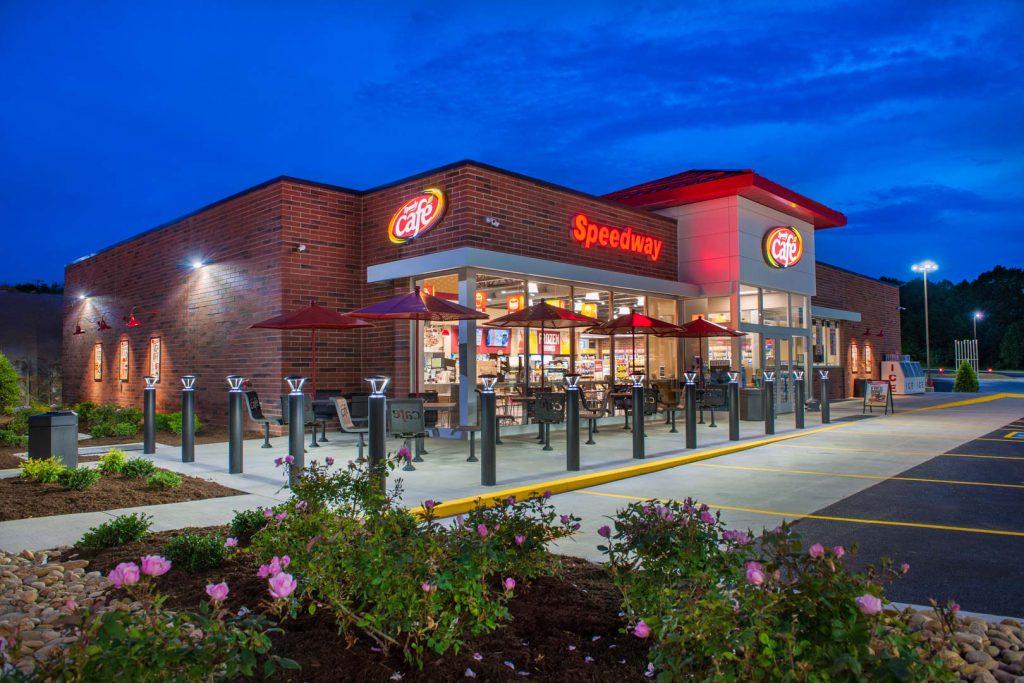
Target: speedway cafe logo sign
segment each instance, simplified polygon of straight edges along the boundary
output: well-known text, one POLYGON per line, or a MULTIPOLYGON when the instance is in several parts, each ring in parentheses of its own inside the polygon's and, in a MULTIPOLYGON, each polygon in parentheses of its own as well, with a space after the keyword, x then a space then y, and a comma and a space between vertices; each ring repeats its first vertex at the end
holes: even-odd
POLYGON ((763 252, 765 260, 771 267, 780 269, 792 267, 801 260, 804 250, 803 239, 799 232, 791 226, 781 226, 773 228, 766 233, 763 240, 763 252))
POLYGON ((447 207, 447 202, 444 194, 440 189, 428 188, 403 204, 392 216, 389 222, 387 231, 389 240, 396 244, 404 244, 427 232, 441 220, 447 207))
POLYGON ((571 231, 572 237, 586 249, 594 247, 605 249, 618 250, 648 257, 653 262, 657 262, 660 257, 664 243, 662 239, 635 232, 632 227, 621 228, 603 225, 593 222, 584 213, 578 213, 572 218, 571 231))

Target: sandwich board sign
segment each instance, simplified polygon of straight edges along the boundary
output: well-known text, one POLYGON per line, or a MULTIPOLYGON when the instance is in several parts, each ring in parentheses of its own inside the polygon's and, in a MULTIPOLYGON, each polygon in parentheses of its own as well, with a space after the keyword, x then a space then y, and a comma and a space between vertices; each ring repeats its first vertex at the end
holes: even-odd
POLYGON ((873 412, 873 407, 882 407, 884 410, 884 414, 895 413, 890 382, 886 380, 867 380, 866 383, 862 409, 862 414, 867 411, 873 412))

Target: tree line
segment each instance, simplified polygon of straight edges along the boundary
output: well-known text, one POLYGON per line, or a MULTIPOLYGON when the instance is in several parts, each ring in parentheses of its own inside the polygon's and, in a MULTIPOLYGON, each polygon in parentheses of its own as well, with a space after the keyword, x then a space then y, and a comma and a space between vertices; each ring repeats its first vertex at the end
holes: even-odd
MULTIPOLYGON (((947 279, 929 279, 928 290, 932 365, 952 368, 955 361, 954 340, 974 339, 974 313, 979 312, 983 315, 976 321, 980 368, 1024 370, 1024 269, 998 266, 970 281, 953 282, 947 279)), ((881 279, 900 285, 902 350, 916 360, 925 361, 925 320, 923 283, 921 278, 905 281, 892 278, 881 279)))

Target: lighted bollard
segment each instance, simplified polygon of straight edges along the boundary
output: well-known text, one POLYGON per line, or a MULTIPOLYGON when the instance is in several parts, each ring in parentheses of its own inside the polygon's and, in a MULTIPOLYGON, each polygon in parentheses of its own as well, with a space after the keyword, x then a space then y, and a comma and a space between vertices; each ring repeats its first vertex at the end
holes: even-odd
POLYGON ((481 485, 492 486, 496 484, 496 455, 497 433, 496 398, 494 387, 498 379, 496 375, 482 375, 480 378, 483 385, 480 394, 481 426, 481 485))
POLYGON ((303 385, 307 378, 300 376, 289 376, 284 379, 290 388, 287 407, 288 413, 288 450, 293 459, 289 469, 289 476, 290 480, 296 477, 304 468, 304 430, 303 385))
POLYGON ((633 445, 633 459, 645 459, 645 451, 644 386, 644 372, 636 371, 630 374, 632 381, 632 401, 633 423, 632 437, 633 445))
POLYGON ((182 396, 182 425, 181 462, 193 463, 195 459, 195 444, 194 421, 195 410, 194 385, 197 378, 193 375, 184 375, 181 379, 183 385, 182 396))
POLYGON ((578 386, 579 374, 571 373, 565 375, 566 402, 565 406, 566 414, 566 463, 567 471, 580 471, 579 415, 580 395, 578 386))
POLYGON ((829 371, 825 370, 819 370, 820 382, 820 398, 821 424, 828 424, 831 422, 830 417, 829 389, 829 371))
POLYGON ((152 376, 145 376, 145 381, 143 414, 144 424, 144 442, 143 454, 155 454, 156 416, 156 386, 157 378, 152 376))
POLYGON ((803 381, 804 375, 803 371, 795 370, 793 374, 795 394, 795 429, 803 429, 805 426, 805 409, 804 396, 805 390, 803 381))
POLYGON ((739 385, 738 383, 739 373, 733 372, 728 372, 729 381, 727 388, 728 393, 729 429, 729 441, 738 441, 740 437, 739 414, 739 385))
POLYGON ((684 373, 685 387, 685 403, 684 407, 685 421, 685 448, 694 450, 697 446, 697 431, 696 382, 697 373, 684 373))
POLYGON ((229 424, 229 474, 241 474, 243 470, 243 409, 244 393, 242 389, 244 377, 236 375, 228 375, 226 380, 229 387, 228 400, 229 424))
POLYGON ((386 492, 387 478, 385 466, 386 452, 386 435, 387 427, 385 390, 390 380, 387 376, 374 375, 366 379, 371 384, 371 393, 368 399, 368 447, 369 467, 371 476, 378 480, 379 489, 382 493, 386 492))
POLYGON ((764 408, 765 435, 771 435, 775 434, 775 411, 774 406, 775 384, 775 372, 764 372, 764 389, 763 394, 764 408))

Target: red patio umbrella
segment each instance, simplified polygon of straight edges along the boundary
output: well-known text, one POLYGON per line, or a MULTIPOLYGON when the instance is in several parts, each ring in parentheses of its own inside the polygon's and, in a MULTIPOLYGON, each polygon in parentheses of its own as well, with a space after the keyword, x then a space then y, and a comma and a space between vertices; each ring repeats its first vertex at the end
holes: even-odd
POLYGON ((703 386, 703 360, 707 358, 703 353, 703 339, 714 337, 738 337, 746 334, 706 320, 701 316, 680 326, 676 330, 659 333, 659 336, 681 338, 698 338, 698 351, 703 355, 699 370, 701 383, 703 386))
POLYGON ((419 366, 419 357, 420 339, 418 321, 448 321, 475 319, 487 319, 487 314, 427 293, 417 285, 413 292, 405 293, 384 301, 353 311, 349 315, 359 318, 371 320, 408 320, 417 321, 417 327, 415 337, 415 353, 417 369, 414 380, 414 392, 418 393, 420 376, 423 370, 419 366))
POLYGON ((315 393, 316 377, 316 331, 322 329, 348 329, 372 326, 372 324, 360 319, 340 313, 331 309, 318 305, 311 300, 309 306, 299 310, 274 317, 252 324, 250 328, 286 330, 310 330, 312 351, 310 391, 315 393))
POLYGON ((648 335, 671 332, 681 329, 674 324, 644 315, 631 310, 628 314, 623 315, 588 330, 592 333, 612 336, 630 334, 632 339, 632 364, 635 372, 635 334, 648 335))
MULTIPOLYGON (((516 327, 523 328, 540 327, 540 338, 539 343, 541 359, 541 390, 544 385, 544 344, 543 340, 545 328, 560 329, 579 327, 591 327, 601 324, 599 320, 542 301, 528 308, 502 316, 484 324, 490 326, 508 328, 516 327)), ((529 345, 527 339, 525 355, 529 356, 529 345)))

